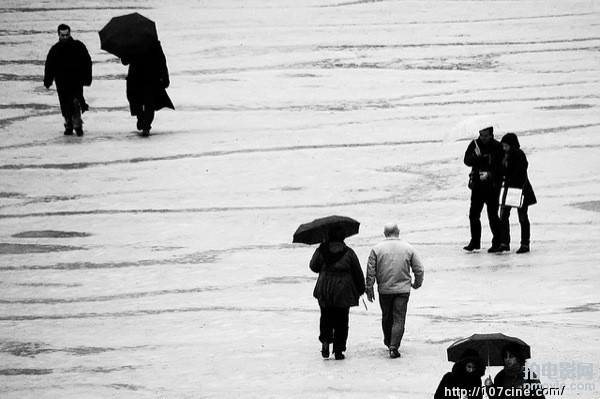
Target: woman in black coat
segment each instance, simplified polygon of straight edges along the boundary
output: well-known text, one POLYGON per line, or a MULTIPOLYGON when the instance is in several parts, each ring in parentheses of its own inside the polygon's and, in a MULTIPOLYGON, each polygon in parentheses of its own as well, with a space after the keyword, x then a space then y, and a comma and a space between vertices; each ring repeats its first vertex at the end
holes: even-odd
MULTIPOLYGON (((530 251, 530 224, 528 216, 528 206, 538 203, 536 197, 529 181, 527 172, 528 166, 528 162, 524 153, 520 148, 520 144, 517 137, 514 133, 507 133, 501 140, 504 152, 504 157, 502 162, 503 170, 504 185, 510 187, 521 188, 523 191, 523 203, 521 207, 517 209, 518 216, 521 229, 521 238, 520 247, 516 253, 525 253, 530 251)), ((510 225, 509 220, 511 209, 510 207, 502 206, 500 211, 501 233, 501 242, 500 251, 510 251, 510 225)))
POLYGON ((365 284, 364 275, 355 252, 344 243, 344 231, 338 228, 332 228, 328 234, 328 240, 320 245, 315 252, 310 262, 310 269, 314 272, 319 274, 314 290, 313 295, 318 301, 321 310, 319 339, 322 344, 321 354, 325 358, 329 358, 329 346, 332 342, 336 361, 346 358, 343 353, 346 349, 346 343, 348 335, 349 313, 349 307, 358 306, 359 298, 365 291, 365 284))
POLYGON ((454 364, 452 371, 445 374, 440 382, 438 387, 434 395, 434 399, 482 399, 483 395, 483 390, 482 377, 485 373, 485 366, 478 354, 474 349, 468 349, 461 355, 461 359, 454 364))
POLYGON ((160 41, 156 40, 143 54, 130 58, 124 57, 121 60, 124 65, 129 65, 127 80, 127 98, 129 102, 131 115, 137 117, 137 130, 141 130, 144 136, 149 135, 155 112, 165 107, 174 109, 174 105, 168 96, 165 89, 169 87, 170 83, 169 74, 165 56, 161 46, 160 41))

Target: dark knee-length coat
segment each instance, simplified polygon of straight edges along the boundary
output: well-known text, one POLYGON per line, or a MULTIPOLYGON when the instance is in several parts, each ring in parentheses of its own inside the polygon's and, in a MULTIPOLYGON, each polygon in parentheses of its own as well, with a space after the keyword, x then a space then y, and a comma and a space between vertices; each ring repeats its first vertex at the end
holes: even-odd
POLYGON ((170 82, 166 59, 160 41, 156 41, 151 47, 141 55, 133 58, 122 58, 121 60, 124 65, 129 65, 127 80, 127 98, 129 102, 131 115, 139 115, 145 107, 152 110, 156 111, 166 107, 173 109, 175 108, 165 89, 169 87, 170 82))
POLYGON ((73 99, 76 98, 79 102, 83 112, 88 108, 83 95, 83 86, 90 86, 92 81, 92 61, 90 56, 86 47, 81 41, 75 40, 71 37, 65 42, 61 41, 57 42, 50 50, 46 58, 44 76, 44 84, 48 89, 55 82, 58 95, 63 116, 69 118, 73 112, 73 99))

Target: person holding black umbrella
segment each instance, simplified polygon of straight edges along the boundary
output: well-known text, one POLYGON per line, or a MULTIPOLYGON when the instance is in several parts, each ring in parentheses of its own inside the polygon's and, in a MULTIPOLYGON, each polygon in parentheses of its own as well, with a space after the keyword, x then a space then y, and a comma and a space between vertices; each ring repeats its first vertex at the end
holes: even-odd
POLYGON ((153 21, 138 13, 132 13, 112 18, 99 32, 101 48, 106 51, 119 57, 124 65, 129 65, 127 80, 127 98, 129 102, 131 115, 137 117, 137 130, 141 132, 141 136, 148 136, 154 119, 155 112, 165 107, 175 109, 165 89, 169 87, 170 82, 166 59, 157 34, 156 25, 153 21))
POLYGON ((331 226, 325 240, 316 250, 310 262, 309 266, 312 271, 319 274, 314 290, 313 295, 318 301, 321 311, 319 340, 322 344, 321 357, 328 358, 330 354, 329 344, 333 343, 333 350, 336 360, 341 360, 345 358, 346 345, 349 326, 349 307, 358 306, 360 296, 365 292, 364 277, 358 258, 354 251, 344 243, 345 234, 343 228, 339 226, 331 226))
POLYGON ((165 89, 169 87, 170 83, 169 74, 165 56, 159 40, 150 45, 146 51, 139 55, 131 56, 123 56, 121 59, 123 65, 129 65, 127 80, 127 98, 129 102, 131 115, 137 117, 137 130, 140 131, 142 136, 148 136, 151 129, 156 111, 166 107, 175 109, 165 89))
POLYGON ((65 128, 64 135, 72 135, 74 130, 79 137, 84 134, 82 127, 83 122, 81 116, 88 108, 83 95, 83 86, 90 86, 92 81, 92 61, 86 47, 81 41, 73 39, 71 35, 71 28, 65 24, 60 24, 57 29, 59 40, 50 50, 46 58, 43 84, 48 90, 55 81, 65 128))
POLYGON ((525 367, 525 355, 520 345, 512 343, 505 346, 501 352, 504 363, 504 368, 495 376, 493 383, 489 376, 485 381, 486 391, 490 399, 501 399, 546 398, 541 391, 542 386, 535 373, 529 370, 526 376, 525 367))

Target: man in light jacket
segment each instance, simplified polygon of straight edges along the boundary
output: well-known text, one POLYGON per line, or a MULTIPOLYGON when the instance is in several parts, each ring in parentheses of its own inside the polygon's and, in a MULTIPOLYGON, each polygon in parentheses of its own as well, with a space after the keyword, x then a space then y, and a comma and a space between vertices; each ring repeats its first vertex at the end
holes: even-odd
POLYGON ((400 358, 399 347, 404 333, 407 308, 411 287, 417 289, 423 284, 424 268, 413 247, 409 244, 399 239, 399 229, 397 223, 387 223, 384 228, 385 239, 374 246, 369 255, 366 279, 366 291, 369 302, 373 302, 374 296, 374 284, 377 280, 380 305, 382 310, 382 327, 384 335, 384 344, 389 348, 390 358, 400 358), (411 269, 414 276, 414 283, 411 277, 411 269))

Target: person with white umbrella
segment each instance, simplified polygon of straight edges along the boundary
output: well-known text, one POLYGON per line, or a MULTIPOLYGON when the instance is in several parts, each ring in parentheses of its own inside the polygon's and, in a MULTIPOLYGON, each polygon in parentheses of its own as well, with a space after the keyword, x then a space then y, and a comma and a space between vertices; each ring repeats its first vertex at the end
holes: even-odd
POLYGON ((490 228, 492 233, 492 246, 487 252, 499 252, 501 240, 500 222, 498 212, 498 201, 501 187, 502 171, 503 147, 493 136, 493 127, 487 127, 479 131, 479 137, 470 143, 464 155, 464 164, 472 168, 470 175, 469 186, 471 193, 469 215, 471 240, 463 249, 470 252, 481 248, 481 214, 484 205, 486 206, 490 228))

